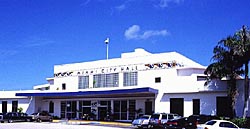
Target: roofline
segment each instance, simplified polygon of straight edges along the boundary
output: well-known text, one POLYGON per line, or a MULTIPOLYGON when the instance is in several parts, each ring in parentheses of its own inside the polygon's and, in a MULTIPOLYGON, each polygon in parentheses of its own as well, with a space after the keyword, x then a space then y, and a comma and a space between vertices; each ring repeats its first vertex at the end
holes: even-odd
POLYGON ((16 96, 40 96, 44 97, 63 96, 80 96, 97 95, 101 95, 118 94, 126 94, 131 93, 129 94, 138 93, 143 93, 147 92, 148 93, 152 93, 157 94, 159 90, 148 87, 146 87, 144 88, 127 89, 110 90, 98 91, 84 91, 68 92, 36 92, 30 93, 32 92, 26 93, 16 93, 16 96))

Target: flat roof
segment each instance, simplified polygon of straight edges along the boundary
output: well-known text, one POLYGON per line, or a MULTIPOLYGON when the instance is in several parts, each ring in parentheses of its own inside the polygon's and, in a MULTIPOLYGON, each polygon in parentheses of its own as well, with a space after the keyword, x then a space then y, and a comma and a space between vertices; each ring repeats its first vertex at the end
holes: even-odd
POLYGON ((159 90, 148 87, 144 87, 146 88, 142 88, 124 89, 111 90, 95 91, 85 91, 67 92, 42 92, 24 93, 16 93, 16 96, 34 96, 47 97, 51 97, 68 96, 84 96, 101 95, 108 95, 131 94, 146 93, 157 94, 159 90))

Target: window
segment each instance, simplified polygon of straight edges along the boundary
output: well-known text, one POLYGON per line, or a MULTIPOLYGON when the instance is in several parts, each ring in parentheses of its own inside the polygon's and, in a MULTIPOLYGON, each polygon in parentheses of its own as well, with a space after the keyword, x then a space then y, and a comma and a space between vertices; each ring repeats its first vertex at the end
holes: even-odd
POLYGON ((205 124, 208 125, 213 125, 217 122, 215 121, 209 121, 205 124))
POLYGON ((18 106, 18 101, 12 101, 12 112, 17 112, 18 106))
POLYGON ((61 101, 61 118, 66 118, 70 119, 74 118, 75 119, 77 115, 77 101, 61 101))
POLYGON ((227 122, 221 122, 219 125, 219 127, 232 128, 239 128, 234 125, 234 124, 227 122))
POLYGON ((7 113, 7 101, 2 101, 2 113, 7 113))
POLYGON ((126 86, 136 86, 138 81, 138 72, 126 72, 124 73, 123 74, 123 85, 126 86))
POLYGON ((135 117, 136 104, 136 101, 134 100, 129 100, 129 119, 131 120, 135 119, 136 115, 135 117))
POLYGON ((155 79, 155 83, 161 83, 161 77, 156 77, 155 79))
POLYGON ((119 74, 117 73, 113 73, 109 74, 100 74, 94 75, 93 87, 95 88, 108 87, 118 87, 119 85, 119 74))
POLYGON ((49 107, 49 113, 54 113, 54 103, 51 101, 50 100, 49 107))
POLYGON ((135 100, 128 100, 130 101, 124 100, 115 100, 113 104, 114 110, 114 120, 126 120, 131 119, 133 118, 135 114, 131 114, 135 112, 133 111, 132 110, 132 108, 135 109, 135 100), (131 110, 131 111, 128 110, 129 107, 131 110), (128 118, 128 117, 130 113, 130 118, 128 118))
POLYGON ((197 76, 197 81, 206 81, 207 80, 207 76, 197 76))
POLYGON ((162 114, 162 119, 168 119, 167 114, 162 114))
POLYGON ((66 90, 66 83, 63 83, 62 86, 62 90, 66 90))
POLYGON ((89 76, 79 76, 78 81, 79 79, 78 89, 85 89, 89 88, 89 76))
POLYGON ((174 115, 172 114, 168 114, 168 119, 174 119, 174 115))

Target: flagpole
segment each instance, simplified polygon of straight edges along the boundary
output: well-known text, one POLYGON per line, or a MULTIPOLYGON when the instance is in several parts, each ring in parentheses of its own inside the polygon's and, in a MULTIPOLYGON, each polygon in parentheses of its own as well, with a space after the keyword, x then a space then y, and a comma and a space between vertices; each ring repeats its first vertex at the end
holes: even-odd
POLYGON ((107 61, 108 59, 108 54, 109 50, 108 52, 109 48, 109 43, 107 43, 106 47, 107 45, 107 61))
POLYGON ((108 37, 105 41, 106 45, 106 55, 107 53, 106 57, 108 61, 108 57, 109 47, 109 39, 108 37))

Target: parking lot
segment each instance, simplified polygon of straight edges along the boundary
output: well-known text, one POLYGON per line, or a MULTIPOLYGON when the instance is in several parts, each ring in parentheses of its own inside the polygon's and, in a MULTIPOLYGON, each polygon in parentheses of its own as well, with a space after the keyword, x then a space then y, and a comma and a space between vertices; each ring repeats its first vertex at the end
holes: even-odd
POLYGON ((91 125, 85 124, 87 125, 75 124, 58 123, 42 122, 44 123, 28 122, 18 122, 16 123, 0 123, 0 129, 130 129, 130 127, 123 127, 107 125, 91 125))

